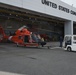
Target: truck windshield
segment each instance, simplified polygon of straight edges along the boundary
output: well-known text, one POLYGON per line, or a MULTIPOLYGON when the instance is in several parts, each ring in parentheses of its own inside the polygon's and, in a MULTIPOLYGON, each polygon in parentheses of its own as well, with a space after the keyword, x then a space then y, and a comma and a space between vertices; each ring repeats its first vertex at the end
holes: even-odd
POLYGON ((76 40, 76 36, 74 36, 73 39, 76 40))
POLYGON ((71 41, 71 37, 66 36, 65 38, 65 42, 70 41, 71 41))

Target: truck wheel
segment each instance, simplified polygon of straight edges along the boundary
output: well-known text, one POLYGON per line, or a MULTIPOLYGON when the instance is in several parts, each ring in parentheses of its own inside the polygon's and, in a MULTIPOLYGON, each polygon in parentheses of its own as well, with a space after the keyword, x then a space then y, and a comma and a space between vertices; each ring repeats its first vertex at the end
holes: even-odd
POLYGON ((71 53, 72 50, 70 46, 69 48, 68 46, 67 51, 70 51, 71 53))

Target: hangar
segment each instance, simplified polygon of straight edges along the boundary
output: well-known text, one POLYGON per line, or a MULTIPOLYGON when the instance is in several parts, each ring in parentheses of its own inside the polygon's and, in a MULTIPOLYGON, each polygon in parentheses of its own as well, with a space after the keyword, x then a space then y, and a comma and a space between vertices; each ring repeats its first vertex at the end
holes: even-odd
POLYGON ((9 35, 10 35, 10 31, 13 34, 18 28, 24 25, 26 25, 31 29, 29 30, 36 33, 40 33, 41 35, 46 34, 49 38, 49 40, 53 41, 57 41, 60 39, 58 39, 60 35, 64 37, 64 35, 71 34, 71 35, 76 34, 76 8, 75 8, 72 6, 65 4, 67 3, 62 2, 59 0, 32 0, 34 1, 26 0, 14 0, 16 1, 10 0, 0 0, 0 24, 4 29, 6 34, 9 35))

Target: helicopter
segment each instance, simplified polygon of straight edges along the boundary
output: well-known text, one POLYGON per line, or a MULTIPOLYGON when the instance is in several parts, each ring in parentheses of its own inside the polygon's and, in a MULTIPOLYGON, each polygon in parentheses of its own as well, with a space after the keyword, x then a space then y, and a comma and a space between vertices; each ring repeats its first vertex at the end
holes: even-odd
POLYGON ((0 27, 0 42, 6 42, 8 40, 9 36, 6 35, 1 25, 0 27))
POLYGON ((41 39, 39 34, 36 34, 30 31, 29 31, 27 26, 23 26, 21 27, 16 31, 14 35, 11 36, 7 39, 14 43, 18 46, 24 46, 28 47, 32 46, 39 47, 41 44, 42 48, 45 44, 46 46, 46 42, 42 40, 41 39))

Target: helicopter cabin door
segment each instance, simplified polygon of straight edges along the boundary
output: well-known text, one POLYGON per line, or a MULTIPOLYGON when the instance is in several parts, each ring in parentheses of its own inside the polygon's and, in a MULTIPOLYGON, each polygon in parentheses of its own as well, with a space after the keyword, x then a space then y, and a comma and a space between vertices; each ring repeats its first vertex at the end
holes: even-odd
POLYGON ((24 37, 24 43, 29 43, 29 37, 30 36, 26 35, 24 37))

